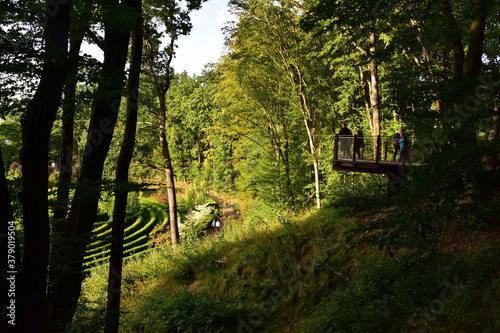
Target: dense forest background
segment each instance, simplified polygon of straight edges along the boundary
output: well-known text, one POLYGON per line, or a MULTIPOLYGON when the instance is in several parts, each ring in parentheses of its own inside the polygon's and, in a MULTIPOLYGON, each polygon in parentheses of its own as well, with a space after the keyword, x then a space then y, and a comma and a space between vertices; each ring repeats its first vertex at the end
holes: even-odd
POLYGON ((216 63, 207 65, 201 76, 178 73, 171 65, 178 39, 192 29, 189 14, 203 6, 203 0, 75 0, 25 1, 5 0, 0 5, 0 157, 0 210, 3 283, 4 332, 260 332, 494 332, 500 329, 499 217, 500 177, 499 167, 500 2, 496 0, 387 1, 339 0, 230 0, 230 8, 238 19, 224 27, 228 52, 216 63), (412 138, 411 162, 418 166, 400 169, 400 174, 384 183, 378 174, 333 171, 335 137, 343 123, 369 140, 380 137, 387 142, 400 127, 412 138), (104 55, 99 60, 83 51, 84 42, 96 45, 104 55), (222 228, 211 228, 213 218, 222 218, 222 228))

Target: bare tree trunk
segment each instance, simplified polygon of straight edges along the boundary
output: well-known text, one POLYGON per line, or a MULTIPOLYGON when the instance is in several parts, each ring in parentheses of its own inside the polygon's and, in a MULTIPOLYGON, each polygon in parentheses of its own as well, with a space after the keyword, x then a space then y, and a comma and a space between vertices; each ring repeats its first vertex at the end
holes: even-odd
MULTIPOLYGON (((21 157, 23 167, 22 188, 20 196, 23 207, 24 240, 23 253, 23 266, 29 268, 29 272, 25 270, 19 280, 21 291, 16 313, 17 322, 23 332, 46 332, 48 327, 46 290, 47 286, 47 271, 49 255, 50 233, 48 209, 48 154, 50 134, 57 110, 60 104, 62 92, 65 80, 69 29, 69 20, 71 4, 68 0, 63 4, 58 4, 58 11, 47 16, 47 24, 45 28, 45 50, 42 74, 37 90, 27 109, 26 115, 22 121, 23 133, 23 141, 21 157)), ((50 5, 47 0, 47 13, 50 5)))
POLYGON ((451 43, 454 57, 453 62, 453 75, 454 79, 458 79, 463 77, 463 64, 465 59, 465 55, 460 32, 460 28, 454 17, 453 11, 450 4, 448 0, 444 0, 441 4, 444 16, 446 17, 445 26, 451 35, 451 43))
POLYGON ((377 36, 375 32, 372 32, 369 39, 370 49, 370 58, 371 56, 370 65, 370 100, 372 112, 373 133, 374 137, 380 135, 380 100, 378 82, 378 62, 376 54, 376 50, 377 36))
POLYGON ((285 182, 286 190, 288 197, 288 202, 293 210, 295 207, 295 199, 292 186, 291 177, 290 165, 289 154, 289 140, 285 125, 283 126, 284 138, 284 142, 283 147, 284 148, 280 149, 282 156, 284 166, 285 176, 285 182))
POLYGON ((62 115, 62 129, 61 144, 59 154, 59 174, 57 196, 57 200, 58 204, 55 208, 53 217, 55 230, 52 232, 58 232, 62 231, 62 224, 67 214, 71 180, 72 172, 72 165, 74 133, 74 117, 76 101, 75 102, 76 94, 77 78, 79 59, 79 54, 84 35, 78 35, 70 41, 69 62, 68 74, 64 91, 64 99, 62 105, 63 114, 62 115))
POLYGON ((369 124, 371 132, 372 134, 374 131, 374 123, 372 120, 372 112, 370 104, 371 104, 370 99, 371 101, 370 95, 371 97, 371 78, 368 78, 367 72, 365 70, 364 66, 360 66, 359 68, 360 74, 360 84, 363 90, 363 97, 367 119, 369 120, 369 124))
MULTIPOLYGON (((135 144, 137 123, 139 82, 142 57, 143 38, 141 31, 141 21, 138 21, 138 26, 132 40, 132 55, 130 67, 130 74, 128 82, 128 94, 126 126, 123 140, 117 163, 116 176, 116 189, 113 214, 112 227, 112 235, 108 281, 108 296, 105 323, 104 332, 109 333, 118 333, 120 314, 120 307, 122 276, 123 250, 123 244, 128 193, 129 169, 135 144)), ((141 0, 137 4, 137 10, 141 11, 141 0)))
POLYGON ((159 138, 165 171, 165 175, 168 199, 169 211, 169 216, 171 232, 171 239, 174 247, 179 241, 179 235, 177 223, 177 209, 175 183, 174 172, 170 155, 168 143, 166 136, 166 104, 165 95, 159 95, 160 113, 159 116, 159 138))
POLYGON ((315 188, 316 206, 319 210, 321 207, 321 199, 320 182, 319 167, 319 163, 316 150, 315 141, 314 143, 315 137, 315 128, 310 125, 306 118, 304 119, 305 125, 307 131, 310 151, 313 162, 313 166, 315 183, 315 188))
POLYGON ((476 77, 480 75, 482 65, 483 47, 486 22, 486 15, 485 0, 479 0, 474 2, 476 6, 475 11, 476 17, 472 21, 469 31, 468 42, 467 55, 463 65, 464 67, 463 72, 465 77, 476 77))

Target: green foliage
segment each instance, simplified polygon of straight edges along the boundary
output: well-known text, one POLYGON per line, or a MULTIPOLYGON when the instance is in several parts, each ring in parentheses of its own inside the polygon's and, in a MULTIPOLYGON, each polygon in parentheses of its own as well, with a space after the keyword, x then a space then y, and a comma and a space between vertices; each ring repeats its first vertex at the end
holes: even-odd
MULTIPOLYGON (((241 317, 256 331, 289 331, 303 320, 303 332, 388 332, 426 328, 432 331, 498 331, 498 249, 475 244, 477 253, 454 255, 439 251, 460 248, 457 235, 497 235, 500 212, 499 140, 484 141, 491 129, 499 130, 494 111, 498 109, 498 1, 411 2, 379 1, 231 1, 239 16, 227 37, 228 53, 215 68, 198 77, 175 75, 170 67, 177 37, 191 31, 190 12, 202 5, 203 0, 187 1, 187 7, 155 0, 144 3, 150 61, 143 64, 144 71, 157 76, 144 75, 140 90, 140 123, 130 177, 139 181, 164 182, 164 162, 157 141, 161 129, 166 133, 177 180, 188 193, 178 208, 184 219, 183 242, 176 251, 149 248, 165 240, 168 221, 165 205, 139 199, 139 192, 129 192, 124 248, 128 263, 124 275, 124 330, 226 332, 242 324, 241 317), (370 66, 373 59, 378 65, 382 133, 391 135, 397 127, 405 126, 427 145, 419 149, 420 167, 400 171, 405 181, 380 187, 380 176, 332 172, 331 167, 333 136, 342 120, 368 133, 373 124, 369 98, 370 66), (225 224, 224 232, 205 239, 203 230, 218 211, 203 206, 207 189, 239 194, 245 219, 225 224), (464 44, 464 59, 472 59, 475 49, 482 58, 482 76, 464 79, 456 69, 470 66, 459 62, 456 47, 464 44), (323 210, 299 220, 295 214, 310 206, 316 193, 315 175, 320 179, 322 201, 340 211, 323 210), (486 36, 475 45, 466 43, 481 35, 469 32, 477 4, 485 4, 486 36), (456 281, 467 286, 451 302, 442 299, 443 281, 456 281), (353 244, 360 239, 383 248, 392 259, 377 252, 367 254, 353 244), (444 304, 446 308, 430 320, 420 311, 444 304), (159 115, 158 91, 166 97, 166 118, 159 115), (161 50, 159 39, 171 37, 173 43, 161 50), (367 44, 371 35, 378 38, 372 52, 367 44), (360 218, 357 227, 344 216, 360 218), (319 160, 320 170, 311 168, 319 160)), ((18 113, 25 108, 41 70, 42 29, 32 14, 43 9, 40 1, 6 1, 0 5, 0 84, 0 142, 5 163, 17 162, 22 142, 18 113)), ((85 263, 92 275, 85 283, 78 318, 84 331, 102 330, 101 319, 105 302, 107 276, 104 264, 108 257, 114 185, 107 181, 88 185, 84 199, 94 197, 104 187, 99 205, 101 214, 95 224, 85 263)), ((74 165, 78 166, 86 143, 86 129, 100 63, 86 55, 82 60, 76 104, 74 165)), ((88 26, 101 30, 104 16, 109 24, 132 23, 130 8, 119 5, 112 9, 103 3, 84 8, 76 1, 72 34, 88 26)), ((124 113, 122 109, 104 171, 104 178, 112 179, 124 128, 124 113)), ((23 219, 18 201, 21 171, 9 171, 8 180, 17 222, 23 219)), ((57 116, 49 143, 49 162, 58 160, 62 119, 57 116)), ((49 183, 56 186, 58 173, 50 173, 49 183)))
POLYGON ((363 211, 368 211, 373 208, 379 207, 380 203, 386 200, 386 189, 381 186, 381 176, 374 174, 367 174, 352 172, 332 172, 325 179, 326 184, 324 192, 325 196, 330 199, 328 205, 344 210, 349 213, 363 211))
POLYGON ((232 162, 233 154, 232 156, 233 142, 229 140, 224 141, 215 139, 214 142, 214 147, 211 152, 211 162, 213 166, 213 172, 211 178, 214 190, 221 193, 228 192, 234 189, 235 176, 237 171, 234 170, 234 166, 232 162))
POLYGON ((498 263, 498 258, 493 258, 499 250, 488 246, 482 253, 463 256, 455 256, 446 254, 424 257, 417 255, 406 255, 392 259, 387 257, 371 256, 357 268, 350 280, 324 297, 318 305, 309 312, 313 314, 302 323, 302 327, 296 332, 379 332, 426 331, 434 332, 457 331, 470 331, 493 332, 499 324, 493 315, 499 310, 499 306, 492 299, 499 296, 500 290, 497 285, 498 271, 495 267, 498 263), (482 302, 482 311, 473 311, 482 302))
MULTIPOLYGON (((358 246, 358 236, 352 232, 357 227, 353 219, 344 218, 345 210, 323 209, 297 217, 269 208, 261 203, 250 208, 250 211, 261 211, 259 223, 254 217, 227 223, 223 233, 214 238, 192 240, 179 245, 175 253, 167 248, 157 248, 142 256, 128 260, 124 268, 124 289, 122 327, 125 331, 140 327, 147 332, 223 332, 249 329, 265 332, 388 332, 417 331, 425 328, 432 332, 465 331, 493 332, 499 327, 498 312, 500 248, 498 242, 487 240, 474 244, 474 248, 459 253, 442 252, 426 255, 409 251, 388 255, 380 251, 358 246)), ((93 273, 85 283, 87 289, 84 298, 88 303, 104 292, 96 287, 106 281, 93 273)), ((93 313, 87 308, 87 317, 93 313)))
POLYGON ((188 241, 188 242, 194 238, 195 239, 204 234, 213 218, 218 215, 218 211, 216 209, 214 205, 208 204, 204 204, 196 206, 185 216, 183 220, 179 225, 179 233, 183 241, 188 241))
POLYGON ((237 318, 239 314, 237 307, 233 304, 228 304, 224 299, 214 299, 205 294, 196 295, 181 288, 173 293, 166 294, 159 290, 150 295, 138 310, 144 315, 140 319, 140 323, 149 330, 147 331, 172 333, 177 332, 196 333, 200 332, 211 333, 234 332, 237 325, 237 318))
MULTIPOLYGON (((124 233, 124 258, 145 251, 153 245, 156 237, 168 227, 168 217, 166 213, 167 205, 152 200, 135 198, 138 202, 134 204, 134 198, 128 202, 130 207, 134 207, 135 213, 129 214, 126 220, 126 227, 124 233)), ((87 246, 86 256, 84 258, 86 268, 105 263, 109 259, 111 244, 111 221, 104 220, 95 224, 91 241, 87 246)), ((101 215, 109 216, 106 213, 101 215)))
POLYGON ((16 120, 11 118, 7 119, 0 118, 0 143, 2 146, 2 154, 5 170, 9 170, 9 166, 14 162, 20 162, 19 157, 21 146, 21 128, 20 123, 16 120))
POLYGON ((383 247, 398 248, 417 248, 423 250, 432 249, 444 234, 445 236, 449 230, 463 229, 471 231, 497 230, 500 203, 498 189, 500 185, 500 174, 497 169, 491 168, 488 156, 494 156, 499 151, 498 142, 485 140, 473 141, 459 139, 451 143, 449 139, 436 145, 433 152, 426 155, 420 167, 411 169, 408 180, 400 184, 393 182, 388 184, 388 188, 395 193, 390 200, 378 200, 379 206, 369 212, 383 216, 361 230, 369 232, 366 239, 383 247))

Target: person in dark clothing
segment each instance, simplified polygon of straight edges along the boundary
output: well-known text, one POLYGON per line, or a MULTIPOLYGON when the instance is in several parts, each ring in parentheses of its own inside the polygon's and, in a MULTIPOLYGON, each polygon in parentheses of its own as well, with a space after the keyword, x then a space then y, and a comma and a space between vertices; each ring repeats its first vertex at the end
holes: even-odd
POLYGON ((352 134, 351 130, 347 127, 346 123, 342 123, 342 127, 338 134, 339 134, 339 139, 343 158, 351 158, 350 146, 350 142, 352 135, 352 134))
POLYGON ((355 157, 357 154, 357 158, 360 159, 361 159, 363 155, 362 153, 364 149, 363 148, 365 147, 363 131, 359 130, 357 132, 356 144, 357 142, 356 146, 355 157))
POLYGON ((409 160, 408 149, 408 140, 403 130, 401 129, 398 130, 400 136, 399 143, 399 160, 400 162, 404 162, 409 160))
POLYGON ((397 156, 399 157, 400 143, 400 141, 399 143, 401 137, 399 131, 400 133, 401 129, 398 129, 396 133, 394 134, 393 139, 393 146, 394 150, 393 159, 391 160, 395 161, 397 156))

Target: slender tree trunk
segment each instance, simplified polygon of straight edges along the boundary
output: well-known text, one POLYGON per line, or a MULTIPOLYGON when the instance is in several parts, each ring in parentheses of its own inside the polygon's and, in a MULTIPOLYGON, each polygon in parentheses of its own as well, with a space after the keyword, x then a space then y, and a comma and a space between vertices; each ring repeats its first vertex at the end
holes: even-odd
MULTIPOLYGON (((125 225, 128 191, 127 187, 129 178, 129 169, 132 158, 136 135, 138 107, 138 94, 140 73, 142 57, 143 39, 140 25, 133 36, 132 43, 132 55, 130 67, 130 74, 128 82, 128 94, 126 126, 123 140, 117 163, 116 176, 116 189, 113 214, 111 250, 110 257, 110 265, 108 279, 108 297, 104 332, 109 333, 118 333, 120 314, 120 306, 122 277, 123 245, 125 225)), ((141 10, 141 1, 139 1, 137 11, 141 10)))
POLYGON ((166 184, 167 190, 169 210, 169 216, 171 232, 171 239, 174 247, 179 241, 179 234, 177 224, 177 209, 175 185, 174 172, 170 155, 168 143, 166 136, 166 100, 165 95, 160 94, 158 97, 160 110, 159 119, 159 138, 165 171, 166 184))
POLYGON ((282 150, 281 148, 282 153, 282 157, 284 166, 285 176, 285 184, 288 197, 288 202, 293 210, 295 207, 295 199, 292 186, 291 177, 290 167, 289 154, 289 139, 286 131, 286 127, 283 125, 284 137, 284 142, 282 150))
POLYGON ((313 160, 313 168, 314 170, 315 188, 316 206, 319 210, 321 207, 321 201, 320 182, 319 167, 319 163, 317 155, 316 148, 314 140, 315 140, 315 134, 314 136, 315 129, 310 127, 311 126, 307 120, 308 119, 304 119, 305 124, 308 136, 309 145, 310 151, 311 156, 313 160))
POLYGON ((61 144, 59 154, 59 174, 57 196, 57 200, 58 204, 55 208, 53 217, 54 221, 54 226, 53 233, 62 231, 63 220, 66 218, 68 207, 72 169, 72 165, 74 133, 74 116, 76 103, 75 98, 76 98, 77 76, 79 64, 79 54, 84 35, 78 35, 70 41, 69 63, 66 84, 64 90, 64 99, 62 105, 63 114, 62 115, 62 131, 61 144))
MULTIPOLYGON (((19 281, 22 292, 19 298, 20 302, 16 309, 17 322, 23 332, 47 332, 47 303, 46 296, 50 235, 48 208, 48 154, 50 134, 57 110, 60 104, 62 92, 65 80, 69 29, 69 20, 71 4, 67 2, 58 4, 58 10, 47 16, 47 24, 45 28, 45 49, 43 69, 40 81, 36 92, 29 104, 25 116, 22 121, 23 133, 23 141, 21 157, 23 167, 22 188, 20 196, 23 208, 24 239, 23 254, 23 266, 29 268, 29 272, 24 271, 19 281)), ((47 13, 49 13, 50 1, 47 1, 47 13)))
MULTIPOLYGON (((115 22, 106 24, 104 46, 104 60, 98 89, 94 100, 86 145, 82 163, 80 176, 75 193, 67 224, 64 231, 65 241, 58 250, 58 270, 54 279, 54 292, 51 296, 50 317, 54 332, 59 332, 66 326, 71 323, 81 290, 81 284, 83 277, 82 269, 86 247, 90 239, 92 227, 96 219, 103 168, 109 149, 117 119, 124 79, 124 70, 127 57, 130 34, 129 29, 119 22, 115 22)), ((129 3, 119 3, 115 0, 112 5, 117 6, 126 5, 129 3)))
POLYGON ((370 58, 371 56, 370 65, 370 100, 372 112, 373 133, 374 137, 380 135, 380 98, 379 94, 378 73, 378 61, 376 51, 377 36, 375 32, 372 32, 369 39, 370 49, 370 58))
POLYGON ((369 76, 365 70, 365 66, 359 66, 360 76, 360 83, 363 90, 363 100, 364 100, 366 116, 369 121, 369 125, 372 134, 375 130, 374 129, 374 124, 372 116, 372 112, 370 104, 371 104, 370 99, 371 101, 370 95, 371 97, 371 78, 367 77, 369 76))
MULTIPOLYGON (((58 261, 57 249, 54 253, 53 248, 58 249, 58 243, 63 235, 64 226, 68 211, 72 172, 73 143, 74 139, 74 118, 76 101, 75 100, 76 94, 77 78, 80 48, 84 37, 80 35, 70 41, 70 45, 68 73, 64 90, 64 99, 62 103, 62 131, 61 144, 59 154, 59 174, 57 196, 57 204, 54 208, 52 220, 50 262, 49 267, 54 267, 58 261)), ((47 291, 48 295, 52 293, 52 286, 49 284, 47 291)), ((53 269, 49 269, 49 274, 54 274, 53 269)), ((48 280, 52 280, 51 275, 48 280)))

